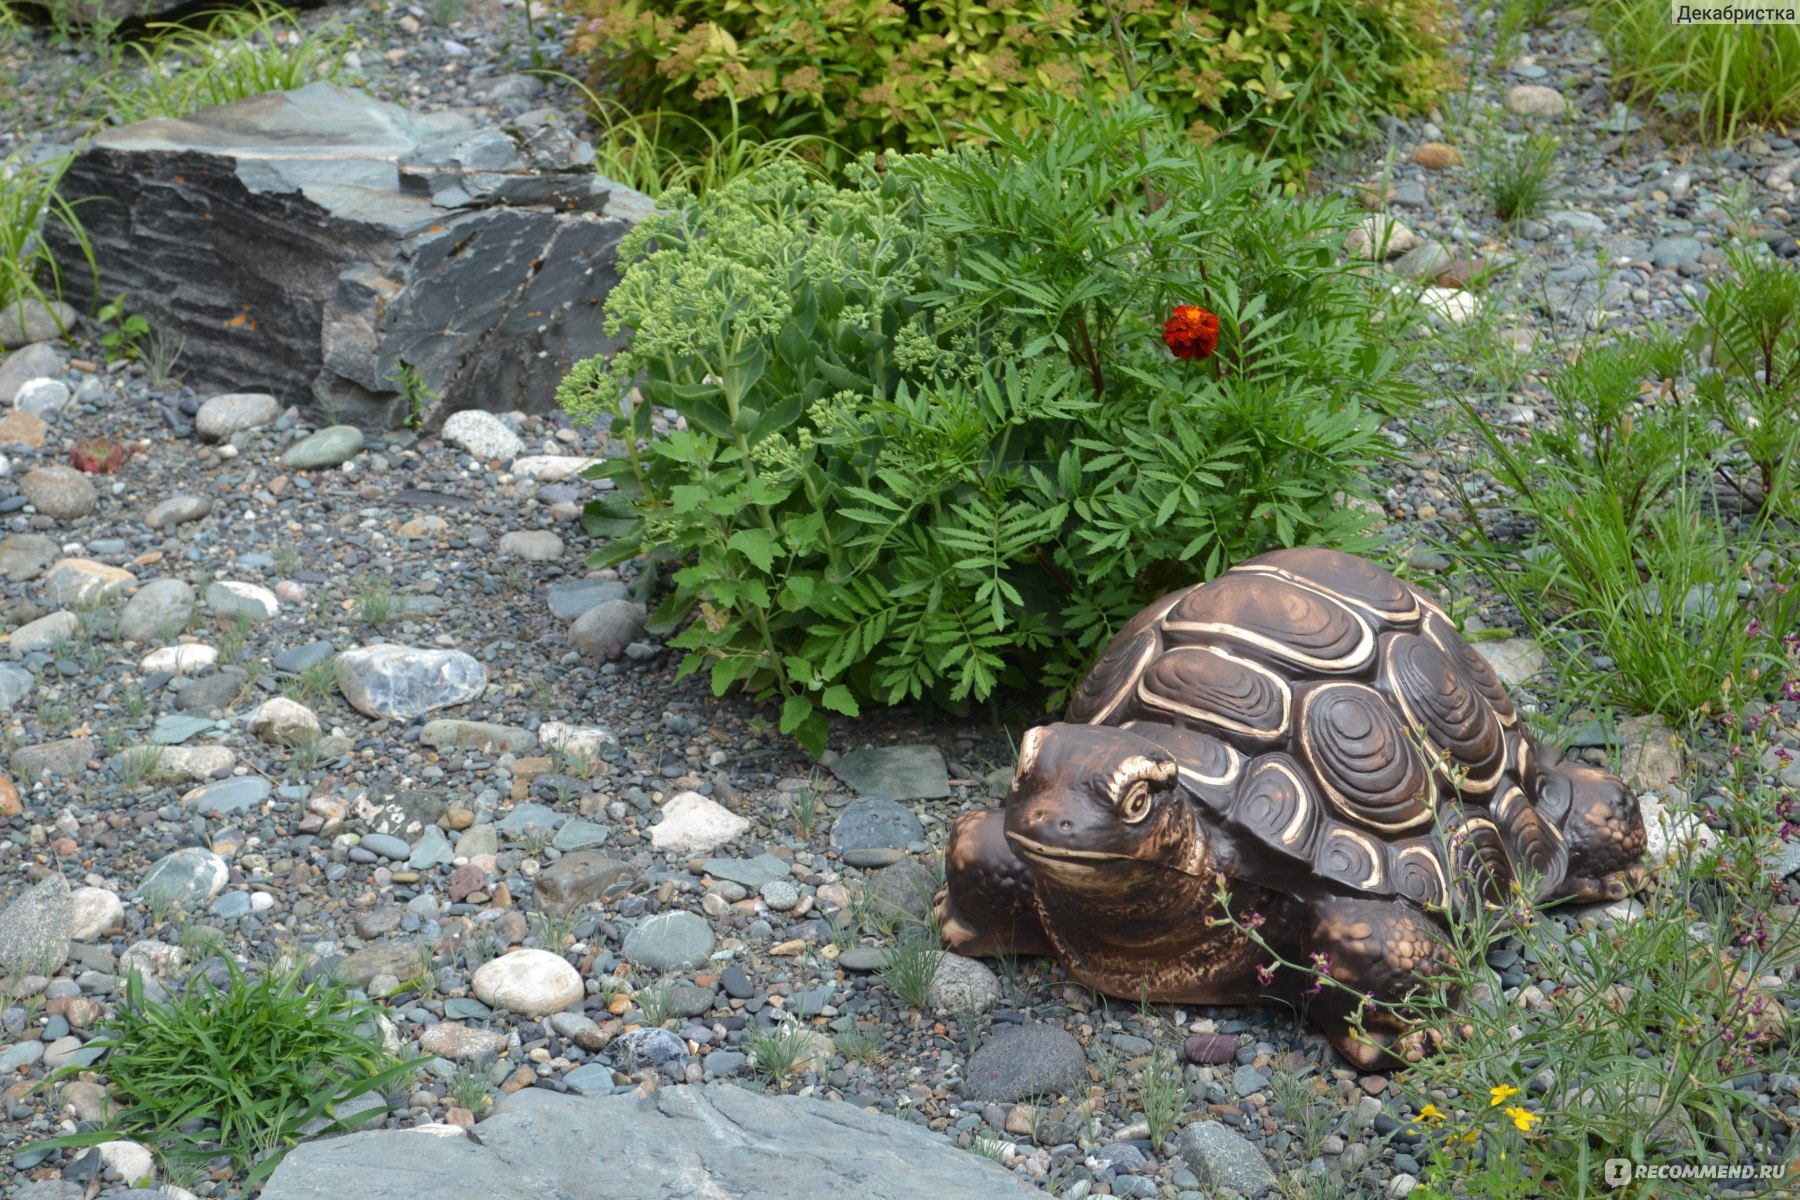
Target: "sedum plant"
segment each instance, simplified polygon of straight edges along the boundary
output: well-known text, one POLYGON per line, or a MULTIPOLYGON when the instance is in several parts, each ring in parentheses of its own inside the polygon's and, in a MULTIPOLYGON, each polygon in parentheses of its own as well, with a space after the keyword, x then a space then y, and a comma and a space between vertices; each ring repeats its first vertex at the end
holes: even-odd
POLYGON ((588 510, 587 529, 610 540, 595 561, 617 564, 643 555, 673 564, 674 591, 650 622, 686 651, 683 672, 708 667, 717 693, 737 684, 782 702, 781 727, 816 751, 824 745, 823 708, 855 716, 862 703, 924 698, 959 708, 1006 685, 1042 687, 1046 707, 1062 702, 1108 637, 1149 600, 1271 547, 1312 542, 1366 550, 1368 516, 1344 498, 1368 495, 1364 469, 1384 452, 1378 423, 1412 402, 1380 319, 1384 297, 1340 261, 1348 214, 1338 201, 1280 196, 1273 167, 1236 152, 1195 150, 1142 101, 1101 109, 1046 98, 1044 131, 1023 135, 990 125, 991 145, 857 163, 840 190, 779 163, 697 198, 675 194, 620 249, 637 261, 608 298, 609 329, 632 333, 625 351, 577 365, 558 395, 579 422, 607 416, 625 454, 595 469, 620 487, 588 510), (686 427, 652 437, 655 408, 674 409, 686 427))
POLYGON ((1072 98, 1083 88, 1138 92, 1162 106, 1196 142, 1226 137, 1298 160, 1357 135, 1374 114, 1426 107, 1444 75, 1442 10, 1436 0, 1323 0, 1277 8, 1258 0, 1219 0, 1205 5, 1134 0, 999 0, 989 5, 897 4, 887 0, 576 0, 572 50, 588 58, 597 91, 616 95, 632 110, 695 118, 692 134, 758 120, 770 135, 828 135, 854 152, 892 148, 915 150, 947 145, 958 126, 991 120, 1023 131, 1042 116, 1029 94, 1042 87, 1072 98), (1148 61, 1140 81, 1114 57, 1112 43, 1123 38, 1142 48, 1148 61))

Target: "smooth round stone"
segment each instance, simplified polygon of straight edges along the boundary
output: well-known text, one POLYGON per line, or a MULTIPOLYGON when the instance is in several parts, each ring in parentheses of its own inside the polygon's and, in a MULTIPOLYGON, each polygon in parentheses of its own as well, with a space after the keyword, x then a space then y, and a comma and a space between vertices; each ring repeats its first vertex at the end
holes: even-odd
POLYGON ((252 909, 251 894, 244 891, 233 891, 222 894, 211 905, 210 911, 214 916, 228 920, 234 920, 249 914, 252 909))
POLYGON ((529 1016, 538 1016, 561 1011, 580 1000, 584 994, 584 985, 577 970, 559 955, 541 949, 522 949, 486 963, 474 973, 470 984, 475 996, 485 1004, 529 1016))
POLYGON ((279 612, 279 602, 272 592, 262 586, 246 582, 222 580, 209 584, 205 596, 207 607, 216 614, 229 617, 244 615, 257 622, 273 619, 279 612))
POLYGON ((210 513, 212 506, 211 498, 178 493, 151 508, 145 515, 145 522, 152 530, 161 530, 203 518, 210 513))
POLYGON ((320 735, 321 727, 316 715, 305 705, 285 697, 273 697, 263 703, 252 716, 250 724, 252 733, 260 740, 268 744, 293 746, 320 735))
POLYGON ((298 674, 310 667, 331 659, 336 652, 333 643, 327 640, 320 640, 306 645, 281 651, 274 656, 272 664, 277 671, 293 674, 298 674))
POLYGON ((975 1100, 1005 1102, 1072 1092, 1086 1078, 1086 1055, 1078 1039, 1062 1028, 1042 1023, 1007 1027, 990 1038, 971 1056, 965 1071, 966 1093, 975 1100))
POLYGON ((183 799, 185 804, 196 811, 209 815, 231 815, 244 813, 259 808, 269 797, 273 787, 269 781, 257 776, 244 776, 206 785, 189 792, 183 799))
POLYGON ((800 897, 799 889, 794 882, 788 879, 776 879, 763 884, 760 890, 760 895, 769 908, 776 911, 790 911, 798 905, 800 897))
POLYGON ((72 396, 70 389, 59 380, 45 377, 26 381, 19 389, 14 400, 16 410, 43 417, 60 413, 69 406, 72 396))
POLYGON ((324 469, 341 465, 361 450, 364 443, 364 434, 354 426, 330 426, 312 434, 291 446, 281 457, 281 466, 291 470, 309 470, 324 469))
POLYGON ((98 493, 89 476, 71 467, 59 465, 35 467, 20 480, 20 492, 39 513, 58 521, 79 519, 92 513, 98 504, 98 493))
POLYGON ((140 894, 153 906, 178 905, 192 912, 213 899, 224 887, 229 878, 229 868, 219 856, 204 848, 189 847, 166 856, 151 867, 140 885, 140 894))
POLYGON ((166 672, 179 675, 192 675, 210 668, 217 662, 218 652, 214 647, 200 644, 183 644, 155 650, 140 662, 140 671, 146 675, 166 672))
POLYGON ((9 349, 62 338, 65 332, 75 328, 80 315, 73 307, 62 301, 46 302, 26 295, 0 309, 0 345, 9 349))
POLYGON ((451 415, 442 426, 441 437, 445 442, 468 452, 472 457, 484 461, 508 461, 519 456, 524 450, 524 442, 500 417, 482 410, 464 410, 451 415))
POLYGON ((226 393, 211 397, 201 404, 195 415, 195 429, 202 440, 215 442, 224 440, 236 433, 248 431, 273 423, 280 414, 280 404, 273 395, 258 393, 226 393))
POLYGON ((929 1005, 940 1012, 982 1011, 998 1002, 1002 994, 1000 981, 991 969, 976 960, 946 952, 941 957, 928 993, 929 1005))
POLYGON ((71 897, 72 909, 70 936, 74 941, 92 941, 109 930, 122 927, 124 922, 124 909, 121 899, 111 890, 98 887, 83 887, 74 890, 71 897))
POLYGON ((607 601, 627 599, 628 590, 626 585, 618 580, 585 579, 562 581, 551 585, 548 590, 548 601, 553 614, 558 620, 573 621, 588 611, 607 601))
POLYGON ((622 950, 624 958, 653 970, 668 971, 695 968, 707 962, 715 944, 715 934, 704 919, 690 912, 672 912, 653 916, 643 921, 627 935, 622 950))
POLYGON ((162 578, 143 583, 124 605, 119 618, 119 635, 126 641, 145 642, 180 633, 187 625, 195 599, 194 587, 182 579, 162 578))
POLYGON ((6 356, 0 364, 0 404, 10 404, 25 383, 41 377, 57 378, 64 368, 63 357, 54 344, 46 342, 37 342, 6 356))
POLYGON ((408 858, 412 849, 406 840, 397 836, 388 834, 371 833, 363 836, 360 845, 374 854, 390 860, 402 860, 408 858))
POLYGON ((529 531, 511 531, 501 537, 498 548, 501 556, 518 558, 528 561, 558 561, 564 556, 564 546, 560 537, 552 531, 544 530, 529 531))
POLYGON ((577 617, 567 632, 568 644, 581 654, 596 657, 612 657, 622 652, 623 648, 641 637, 648 610, 644 605, 628 599, 614 599, 600 602, 577 617))
POLYGON ((339 689, 352 706, 365 715, 407 721, 436 709, 468 703, 481 695, 487 684, 487 672, 477 660, 462 651, 416 648, 390 644, 346 650, 336 656, 335 671, 339 689))

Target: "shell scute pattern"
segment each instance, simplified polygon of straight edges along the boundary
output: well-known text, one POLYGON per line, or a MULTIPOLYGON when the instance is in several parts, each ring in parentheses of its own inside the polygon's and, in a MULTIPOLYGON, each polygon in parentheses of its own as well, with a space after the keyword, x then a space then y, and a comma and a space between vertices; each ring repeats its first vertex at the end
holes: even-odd
POLYGON ((1209 582, 1172 594, 1137 616, 1111 643, 1068 710, 1071 722, 1121 725, 1164 746, 1180 765, 1180 779, 1197 808, 1257 853, 1311 868, 1317 886, 1350 895, 1399 896, 1426 907, 1448 907, 1470 879, 1488 899, 1503 897, 1520 872, 1554 887, 1568 871, 1569 853, 1558 830, 1569 806, 1536 761, 1505 688, 1430 596, 1360 558, 1303 547, 1260 556, 1209 582))

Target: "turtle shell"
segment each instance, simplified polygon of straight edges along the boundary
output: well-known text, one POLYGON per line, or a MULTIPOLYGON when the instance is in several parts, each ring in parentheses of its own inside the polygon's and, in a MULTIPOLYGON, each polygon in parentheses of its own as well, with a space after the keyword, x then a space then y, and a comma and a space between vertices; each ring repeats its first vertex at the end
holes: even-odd
POLYGON ((1547 892, 1561 882, 1569 864, 1555 795, 1540 795, 1542 753, 1529 739, 1501 682, 1430 597, 1364 559, 1321 548, 1297 548, 1261 555, 1208 582, 1168 595, 1142 611, 1113 639, 1081 685, 1065 718, 1074 723, 1119 725, 1160 743, 1175 757, 1198 818, 1218 828, 1243 869, 1282 865, 1295 890, 1402 897, 1420 905, 1444 907, 1481 897, 1498 902, 1522 873, 1540 879, 1547 892))

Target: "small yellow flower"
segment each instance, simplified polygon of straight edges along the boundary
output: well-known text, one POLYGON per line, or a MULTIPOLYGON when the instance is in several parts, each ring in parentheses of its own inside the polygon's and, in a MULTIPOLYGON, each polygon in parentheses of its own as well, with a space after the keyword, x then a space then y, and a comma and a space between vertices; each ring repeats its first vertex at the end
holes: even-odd
POLYGON ((1540 1119, 1536 1114, 1517 1106, 1507 1106, 1503 1112, 1511 1118, 1517 1129, 1524 1132, 1529 1132, 1533 1124, 1540 1119))
POLYGON ((1519 1094, 1520 1089, 1511 1085, 1503 1084, 1490 1089, 1491 1101, 1491 1106, 1500 1106, 1512 1096, 1519 1094))
POLYGON ((1428 1103, 1421 1107, 1416 1120, 1427 1121, 1436 1124, 1442 1123, 1446 1118, 1446 1114, 1440 1110, 1433 1104, 1428 1103))

